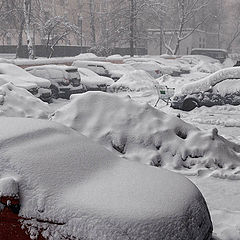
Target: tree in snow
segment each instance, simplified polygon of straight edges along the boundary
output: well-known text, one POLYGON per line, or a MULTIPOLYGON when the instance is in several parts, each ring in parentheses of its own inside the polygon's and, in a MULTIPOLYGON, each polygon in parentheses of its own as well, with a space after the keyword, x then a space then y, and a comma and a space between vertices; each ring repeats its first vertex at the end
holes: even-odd
POLYGON ((209 0, 176 0, 167 2, 169 3, 165 5, 168 6, 167 13, 168 18, 166 22, 167 22, 162 30, 163 32, 163 42, 165 47, 170 54, 176 55, 179 49, 181 41, 182 41, 189 37, 197 29, 204 23, 209 19, 209 15, 205 16, 198 16, 198 13, 207 8, 209 0), (166 35, 168 35, 169 39, 166 39, 166 35))
POLYGON ((24 8, 24 14, 26 29, 27 43, 28 51, 28 55, 30 59, 34 59, 35 58, 33 42, 32 35, 32 26, 31 22, 32 16, 32 0, 24 0, 23 4, 24 4, 23 10, 24 8))

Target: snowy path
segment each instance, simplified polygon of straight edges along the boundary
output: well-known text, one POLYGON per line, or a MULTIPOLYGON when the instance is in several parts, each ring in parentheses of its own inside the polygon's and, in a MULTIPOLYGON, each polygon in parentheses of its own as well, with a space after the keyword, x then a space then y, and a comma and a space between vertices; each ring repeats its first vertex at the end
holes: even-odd
POLYGON ((240 181, 236 181, 217 179, 213 178, 195 177, 191 177, 187 176, 190 180, 196 184, 204 196, 207 202, 211 215, 213 223, 214 229, 214 235, 216 239, 227 240, 240 240, 240 203, 239 205, 240 197, 240 181))

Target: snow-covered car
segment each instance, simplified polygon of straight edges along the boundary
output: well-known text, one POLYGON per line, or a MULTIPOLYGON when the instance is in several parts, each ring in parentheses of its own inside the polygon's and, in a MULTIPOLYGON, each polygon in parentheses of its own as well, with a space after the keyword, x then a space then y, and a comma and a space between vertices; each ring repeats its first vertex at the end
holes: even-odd
POLYGON ((78 61, 74 61, 72 65, 78 68, 87 68, 93 71, 98 74, 98 75, 112 78, 115 82, 116 81, 122 77, 126 72, 130 72, 129 71, 127 68, 121 67, 121 64, 114 64, 110 62, 91 61, 87 61, 77 60, 78 61))
POLYGON ((128 64, 134 68, 134 69, 139 70, 143 70, 150 74, 152 77, 156 79, 162 76, 162 72, 160 67, 157 63, 153 61, 143 62, 128 61, 127 64, 128 64))
POLYGON ((193 110, 196 107, 205 106, 210 107, 214 105, 222 105, 226 104, 235 105, 240 105, 240 67, 233 67, 220 70, 204 78, 194 82, 192 82, 183 86, 180 92, 175 95, 170 105, 174 108, 189 111, 193 110))
POLYGON ((212 224, 206 202, 197 187, 184 176, 166 170, 144 165, 139 163, 120 158, 86 137, 67 127, 52 121, 20 118, 7 118, 1 117, 0 122, 1 157, 0 162, 0 233, 1 239, 75 239, 114 240, 118 239, 159 240, 177 239, 182 240, 210 240, 212 235, 212 224))
POLYGON ((50 85, 51 85, 50 81, 46 79, 34 76, 29 73, 23 69, 13 64, 9 63, 0 63, 0 85, 2 85, 10 82, 14 84, 15 86, 24 88, 26 89, 34 95, 42 100, 47 102, 51 101, 52 94, 50 89, 50 85))
POLYGON ((34 66, 26 68, 24 69, 28 72, 35 76, 40 77, 47 79, 51 82, 52 97, 55 98, 61 97, 65 98, 69 98, 70 95, 76 93, 80 93, 85 92, 85 89, 81 83, 81 78, 76 67, 69 66, 63 65, 43 65, 39 66, 34 66))
POLYGON ((96 90, 107 91, 107 90, 110 85, 114 83, 114 82, 111 78, 102 76, 100 76, 91 70, 87 68, 78 68, 78 71, 81 77, 82 84, 85 86, 87 91, 94 91, 96 90))

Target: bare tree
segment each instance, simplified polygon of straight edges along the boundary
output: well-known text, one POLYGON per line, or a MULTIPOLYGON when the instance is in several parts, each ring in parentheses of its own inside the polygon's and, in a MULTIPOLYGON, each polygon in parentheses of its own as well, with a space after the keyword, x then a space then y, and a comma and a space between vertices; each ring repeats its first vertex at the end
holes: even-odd
POLYGON ((32 0, 24 0, 23 5, 24 3, 24 8, 23 6, 24 11, 24 15, 26 28, 27 42, 28 51, 28 55, 30 59, 34 59, 35 58, 33 42, 32 37, 31 23, 32 9, 32 0))
POLYGON ((187 38, 194 33, 195 30, 199 28, 202 24, 208 20, 209 16, 205 16, 204 18, 199 18, 196 22, 196 17, 199 12, 208 6, 209 0, 178 0, 172 2, 172 5, 169 0, 170 9, 168 9, 169 21, 171 24, 172 29, 163 29, 163 42, 165 47, 171 54, 176 55, 179 49, 181 41, 185 40, 187 38), (170 36, 167 43, 165 32, 166 34, 167 32, 170 36), (176 39, 173 47, 171 46, 174 42, 174 38, 176 39))

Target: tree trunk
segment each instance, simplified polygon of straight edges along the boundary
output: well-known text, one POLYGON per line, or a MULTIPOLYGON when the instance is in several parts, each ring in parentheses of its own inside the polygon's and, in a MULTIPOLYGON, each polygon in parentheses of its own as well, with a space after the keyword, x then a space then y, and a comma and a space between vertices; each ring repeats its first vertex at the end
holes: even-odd
POLYGON ((90 16, 90 23, 91 33, 91 37, 92 45, 95 46, 96 44, 96 37, 95 22, 95 15, 93 7, 94 9, 94 3, 93 1, 95 0, 89 0, 89 4, 90 16))
POLYGON ((26 26, 27 43, 28 49, 28 53, 29 59, 33 59, 35 58, 34 51, 33 43, 32 39, 31 28, 31 0, 24 0, 24 14, 26 26))
POLYGON ((135 24, 134 15, 135 10, 134 7, 134 0, 130 0, 130 56, 133 57, 134 55, 134 22, 135 24))
POLYGON ((16 51, 16 58, 22 57, 23 55, 23 50, 22 46, 23 36, 24 24, 25 22, 24 17, 22 17, 21 22, 19 33, 18 38, 18 43, 16 51))

